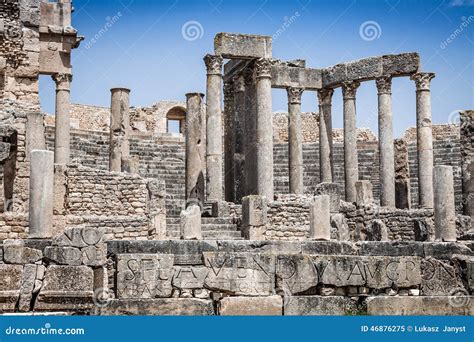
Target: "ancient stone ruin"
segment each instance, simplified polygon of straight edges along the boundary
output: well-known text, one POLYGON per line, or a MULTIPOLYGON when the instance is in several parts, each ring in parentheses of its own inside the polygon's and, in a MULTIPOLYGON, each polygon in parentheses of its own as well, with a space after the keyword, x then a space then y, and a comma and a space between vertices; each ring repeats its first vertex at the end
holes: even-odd
POLYGON ((377 56, 320 69, 306 67, 304 60, 284 61, 272 57, 272 37, 241 34, 217 33, 213 53, 203 56, 207 74, 206 94, 190 93, 175 101, 161 101, 150 107, 130 108, 129 101, 134 89, 111 88, 111 107, 103 108, 70 103, 70 85, 73 81, 70 55, 83 39, 71 25, 71 1, 14 0, 0 2, 0 136, 2 194, 0 220, 0 313, 33 312, 110 315, 382 315, 473 315, 472 294, 474 290, 474 242, 472 196, 474 110, 464 110, 459 125, 431 125, 430 83, 435 75, 420 69, 420 57, 417 53, 377 56), (416 96, 417 127, 408 129, 403 138, 394 140, 390 81, 395 77, 410 77, 416 96), (376 82, 378 93, 378 135, 356 126, 357 89, 361 82, 376 82), (39 107, 38 76, 50 74, 56 83, 56 116, 44 115, 39 107), (331 109, 334 89, 343 88, 344 130, 333 129, 331 109), (271 112, 272 87, 288 90, 288 114, 271 112), (301 113, 301 96, 304 91, 314 92, 320 106, 311 113, 301 113), (169 120, 180 124, 181 135, 167 134, 169 120))

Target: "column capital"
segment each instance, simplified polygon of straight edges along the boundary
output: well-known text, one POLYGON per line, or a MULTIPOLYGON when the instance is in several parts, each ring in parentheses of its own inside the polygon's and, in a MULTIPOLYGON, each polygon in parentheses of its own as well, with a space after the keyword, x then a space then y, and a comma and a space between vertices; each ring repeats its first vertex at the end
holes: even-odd
POLYGON ((410 79, 414 81, 415 81, 417 91, 426 90, 430 90, 430 84, 431 80, 435 77, 435 73, 419 72, 412 75, 411 75, 410 79))
POLYGON ((390 76, 383 76, 376 78, 376 85, 378 93, 379 94, 391 94, 392 77, 390 76))
POLYGON ((355 98, 357 90, 360 85, 360 82, 358 81, 346 81, 342 83, 342 88, 343 98, 346 99, 355 98))
POLYGON ((207 70, 207 74, 210 75, 222 75, 223 57, 219 55, 215 55, 207 54, 203 59, 205 63, 207 70))
POLYGON ((234 92, 236 93, 245 91, 245 76, 243 75, 238 75, 233 78, 234 92))
POLYGON ((58 73, 53 75, 52 76, 53 81, 54 80, 56 84, 57 90, 70 90, 70 84, 72 81, 72 74, 66 73, 58 73))
POLYGON ((334 91, 332 88, 321 88, 323 89, 318 89, 317 93, 318 97, 319 104, 322 105, 330 105, 332 101, 332 98, 334 91))
POLYGON ((255 63, 256 77, 259 78, 271 78, 271 70, 272 64, 270 59, 264 58, 258 58, 255 63))
POLYGON ((301 98, 304 91, 304 88, 300 87, 287 87, 288 100, 289 104, 301 104, 301 98))

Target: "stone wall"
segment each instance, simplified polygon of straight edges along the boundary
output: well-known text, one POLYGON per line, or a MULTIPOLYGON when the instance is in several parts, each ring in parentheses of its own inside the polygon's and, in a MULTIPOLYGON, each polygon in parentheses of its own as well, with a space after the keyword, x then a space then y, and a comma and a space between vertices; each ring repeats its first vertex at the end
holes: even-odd
POLYGON ((307 241, 303 242, 266 241, 106 241, 103 229, 73 228, 48 240, 4 241, 0 248, 0 277, 6 281, 0 282, 0 313, 61 311, 73 314, 122 315, 383 315, 473 315, 472 295, 473 257, 472 250, 458 243, 336 242, 307 241))

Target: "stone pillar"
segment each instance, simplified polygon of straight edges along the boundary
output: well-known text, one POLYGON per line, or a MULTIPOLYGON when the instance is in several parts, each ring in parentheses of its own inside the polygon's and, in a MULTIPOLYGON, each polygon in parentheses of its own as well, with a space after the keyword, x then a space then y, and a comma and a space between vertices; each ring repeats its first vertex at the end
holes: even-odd
POLYGON ((54 185, 54 156, 53 152, 44 150, 32 150, 30 157, 30 170, 29 193, 29 238, 51 238, 53 231, 53 207, 54 197, 53 193, 54 185))
POLYGON ((355 182, 358 181, 358 164, 357 141, 356 110, 356 91, 360 84, 358 81, 352 81, 350 82, 344 82, 342 86, 343 99, 344 129, 344 161, 345 183, 345 200, 348 202, 355 202, 356 198, 355 182))
POLYGON ((206 197, 206 201, 219 201, 223 199, 222 162, 223 141, 222 136, 222 113, 221 108, 222 70, 223 59, 221 56, 207 55, 204 58, 207 70, 206 107, 206 164, 207 168, 206 197))
POLYGON ((129 98, 130 90, 125 88, 111 88, 111 106, 110 129, 110 139, 109 162, 109 170, 115 172, 119 172, 123 171, 122 164, 122 160, 129 157, 129 142, 128 138, 130 127, 129 104, 129 98))
POLYGON ((52 77, 56 84, 56 96, 55 119, 55 137, 54 160, 55 164, 68 164, 70 159, 70 84, 72 81, 72 75, 63 73, 53 75, 52 77))
POLYGON ((419 203, 419 207, 424 208, 433 208, 433 159, 432 124, 430 85, 431 79, 435 77, 435 73, 415 73, 410 78, 415 81, 416 87, 417 136, 418 166, 418 181, 419 203))
POLYGON ((32 150, 46 150, 45 134, 44 115, 38 112, 27 113, 26 140, 26 146, 27 158, 29 158, 32 150))
POLYGON ((303 194, 304 190, 303 181, 303 150, 302 148, 303 140, 301 124, 301 99, 304 89, 295 87, 287 87, 288 101, 288 109, 289 117, 288 121, 289 159, 289 192, 296 194, 303 194))
POLYGON ((403 139, 395 139, 394 143, 395 155, 395 194, 396 208, 401 209, 411 209, 411 199, 409 165, 408 149, 406 141, 403 139))
POLYGON ((225 200, 229 202, 235 202, 235 176, 234 167, 235 169, 234 161, 236 136, 235 131, 234 90, 234 85, 230 82, 226 82, 224 85, 224 178, 225 200))
POLYGON ((191 204, 197 204, 201 206, 201 211, 204 202, 205 182, 205 178, 204 174, 205 170, 205 138, 206 126, 202 103, 204 94, 198 93, 188 93, 186 96, 187 105, 186 126, 185 138, 186 137, 185 175, 186 181, 185 185, 186 191, 186 207, 191 204))
POLYGON ((330 199, 329 195, 320 195, 314 197, 310 205, 310 231, 309 235, 310 239, 321 240, 330 240, 330 230, 331 226, 330 217, 330 199))
POLYGON ((358 181, 355 183, 356 193, 356 203, 357 207, 362 207, 364 206, 373 204, 374 200, 373 199, 373 187, 371 182, 366 180, 361 180, 363 181, 358 181))
POLYGON ((462 181, 463 195, 462 200, 463 210, 463 214, 471 217, 471 221, 474 222, 474 158, 473 160, 474 152, 474 139, 471 138, 474 134, 474 110, 460 111, 460 144, 462 168, 462 181))
POLYGON ((264 240, 265 226, 267 224, 268 218, 267 213, 268 215, 267 200, 263 196, 253 195, 243 197, 242 202, 242 229, 245 239, 250 240, 264 240))
POLYGON ((245 131, 245 116, 246 112, 245 107, 245 79, 243 75, 239 75, 233 79, 234 91, 234 95, 233 99, 234 109, 234 158, 233 163, 234 167, 233 171, 234 175, 234 199, 236 203, 240 203, 245 192, 245 179, 244 175, 245 165, 245 150, 244 141, 248 132, 245 131))
POLYGON ((378 92, 378 125, 379 147, 379 164, 380 186, 380 206, 395 207, 395 179, 394 156, 394 148, 392 114, 391 85, 392 81, 390 76, 383 76, 376 79, 376 84, 378 92))
POLYGON ((435 240, 448 242, 457 240, 455 207, 454 190, 453 170, 451 166, 442 166, 434 166, 434 178, 433 182, 434 186, 434 208, 435 230, 435 240))
POLYGON ((255 74, 254 65, 244 70, 245 93, 244 94, 245 101, 244 108, 244 128, 245 133, 244 138, 244 153, 245 157, 244 166, 244 182, 245 196, 257 194, 257 174, 256 170, 257 158, 257 143, 256 139, 257 121, 256 87, 255 84, 255 74))
POLYGON ((180 235, 181 239, 192 240, 202 240, 201 217, 201 211, 200 207, 196 204, 192 204, 180 213, 180 235))
POLYGON ((319 145, 320 161, 319 159, 320 167, 320 182, 329 183, 333 182, 333 151, 332 128, 332 98, 334 91, 333 89, 318 89, 319 113, 319 145))
POLYGON ((274 201, 273 166, 273 122, 272 107, 271 84, 271 60, 262 58, 256 61, 256 95, 257 113, 256 117, 257 123, 256 127, 257 159, 256 167, 257 179, 257 194, 266 197, 268 201, 274 201))

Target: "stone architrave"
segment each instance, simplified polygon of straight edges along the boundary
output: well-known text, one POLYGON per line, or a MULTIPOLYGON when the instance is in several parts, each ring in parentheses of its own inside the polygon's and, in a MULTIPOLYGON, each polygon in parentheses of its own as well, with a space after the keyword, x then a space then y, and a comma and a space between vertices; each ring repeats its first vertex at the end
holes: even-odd
POLYGON ((288 111, 289 115, 288 126, 289 154, 289 192, 296 194, 303 194, 304 189, 303 182, 303 141, 301 122, 301 99, 304 89, 296 87, 287 87, 288 101, 288 111))
POLYGON ((53 233, 53 227, 54 183, 54 155, 52 151, 38 150, 31 151, 30 164, 29 205, 29 238, 51 238, 53 233))
POLYGON ((329 195, 319 195, 315 196, 310 204, 310 227, 309 238, 317 240, 330 240, 330 230, 331 226, 330 221, 330 199, 329 195))
POLYGON ((392 80, 390 76, 384 76, 376 79, 376 84, 378 92, 378 113, 379 147, 379 152, 380 196, 380 202, 381 206, 395 207, 395 176, 393 130, 391 88, 392 80))
POLYGON ((129 101, 130 90, 125 88, 111 88, 111 105, 110 128, 110 141, 109 164, 109 170, 115 172, 123 172, 122 161, 124 159, 129 158, 130 154, 129 139, 130 124, 129 101))
POLYGON ((273 120, 272 107, 271 84, 271 60, 262 58, 257 60, 255 64, 256 74, 256 97, 257 111, 256 138, 257 148, 256 168, 254 171, 257 175, 257 194, 266 197, 268 201, 274 201, 273 149, 273 120))
POLYGON ((52 76, 52 77, 56 84, 56 93, 55 116, 55 137, 54 160, 55 164, 68 164, 70 159, 70 84, 72 81, 72 74, 60 73, 52 76))
POLYGON ((275 294, 275 255, 270 254, 250 253, 214 252, 203 252, 205 266, 210 270, 205 282, 205 288, 216 291, 234 295, 255 296, 266 296, 275 294))
POLYGON ((186 161, 185 174, 186 180, 185 184, 186 192, 186 205, 197 204, 202 208, 205 198, 205 169, 206 171, 205 160, 206 120, 205 120, 202 101, 205 94, 197 93, 188 93, 186 96, 187 111, 186 120, 186 128, 185 132, 186 138, 186 161))
POLYGON ((438 165, 434 167, 434 178, 433 182, 434 188, 434 210, 435 232, 435 240, 448 242, 457 240, 455 203, 454 192, 454 187, 453 170, 452 166, 438 165))
POLYGON ((171 284, 174 272, 173 266, 174 256, 169 254, 118 254, 117 259, 117 298, 152 298, 167 297, 171 296, 172 288, 171 284))
POLYGON ((320 170, 320 183, 329 183, 333 182, 333 150, 332 127, 332 97, 335 90, 328 88, 318 90, 319 112, 320 110, 319 119, 319 138, 320 170))
POLYGON ((218 201, 223 199, 222 163, 223 143, 221 99, 222 91, 222 69, 223 59, 221 56, 211 55, 207 54, 204 58, 207 70, 206 110, 206 172, 207 176, 206 187, 207 192, 206 201, 218 201))
POLYGON ((356 81, 351 81, 342 83, 344 122, 344 162, 345 184, 345 200, 348 202, 356 202, 356 195, 355 182, 359 179, 358 164, 357 139, 356 110, 356 93, 357 89, 360 85, 360 82, 356 81))
POLYGON ((433 188, 433 147, 432 124, 430 85, 431 80, 435 77, 435 73, 420 73, 412 74, 411 79, 415 81, 416 87, 416 102, 417 124, 417 142, 418 164, 418 171, 419 205, 422 208, 433 208, 434 201, 433 188))

